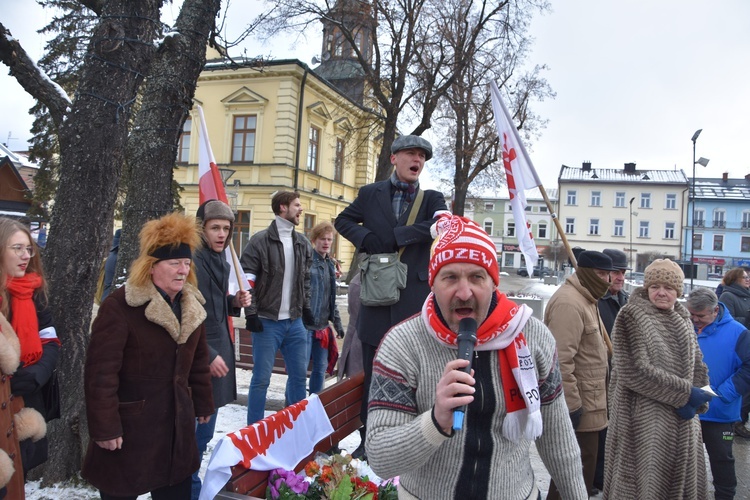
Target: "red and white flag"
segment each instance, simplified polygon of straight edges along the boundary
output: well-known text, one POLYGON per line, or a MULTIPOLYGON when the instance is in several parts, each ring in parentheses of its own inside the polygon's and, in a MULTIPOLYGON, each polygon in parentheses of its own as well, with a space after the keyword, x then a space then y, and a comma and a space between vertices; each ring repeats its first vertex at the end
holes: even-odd
POLYGON ((266 417, 262 420, 223 437, 215 446, 208 465, 199 500, 213 499, 231 477, 231 467, 240 464, 247 469, 262 471, 268 471, 279 468, 292 471, 298 463, 312 452, 316 444, 334 431, 322 403, 315 393, 307 398, 266 417))
MULTIPOLYGON (((202 107, 198 105, 197 110, 200 118, 199 141, 199 203, 202 204, 208 200, 215 199, 223 202, 229 205, 228 199, 222 179, 212 151, 208 135, 202 107)), ((225 249, 225 258, 230 265, 229 286, 229 294, 236 294, 240 289, 245 290, 251 289, 243 273, 237 273, 236 269, 242 269, 231 251, 230 245, 225 249), (241 285, 238 281, 238 275, 243 280, 241 285)))
POLYGON ((525 191, 541 185, 540 181, 516 128, 513 124, 509 113, 502 100, 498 87, 494 82, 490 82, 491 98, 498 135, 502 149, 502 156, 515 224, 519 247, 525 258, 528 275, 533 277, 533 269, 539 257, 533 238, 530 225, 526 219, 525 210, 527 206, 525 191))

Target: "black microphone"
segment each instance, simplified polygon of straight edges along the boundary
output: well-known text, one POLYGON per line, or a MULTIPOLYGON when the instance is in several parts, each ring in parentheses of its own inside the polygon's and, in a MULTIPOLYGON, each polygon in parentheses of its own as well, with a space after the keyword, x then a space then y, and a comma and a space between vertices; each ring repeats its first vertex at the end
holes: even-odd
MULTIPOLYGON (((476 335, 477 329, 477 322, 472 318, 464 318, 460 320, 458 336, 458 359, 464 359, 470 361, 467 367, 461 369, 466 373, 471 373, 472 356, 477 339, 476 335)), ((455 409, 453 415, 453 430, 461 430, 463 426, 463 422, 466 410, 466 405, 455 409)))

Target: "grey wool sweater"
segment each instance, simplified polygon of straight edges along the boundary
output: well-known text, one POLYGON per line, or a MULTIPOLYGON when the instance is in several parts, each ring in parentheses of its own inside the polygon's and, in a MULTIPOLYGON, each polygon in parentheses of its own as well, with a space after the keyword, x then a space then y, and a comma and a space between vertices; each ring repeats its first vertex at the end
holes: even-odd
MULTIPOLYGON (((368 417, 367 452, 369 463, 379 476, 385 478, 399 476, 399 498, 444 499, 489 499, 520 500, 536 496, 535 479, 529 456, 530 441, 511 442, 502 435, 502 425, 506 414, 497 351, 479 351, 473 362, 477 389, 474 402, 468 407, 463 429, 448 437, 440 433, 433 422, 431 412, 435 398, 435 389, 446 364, 457 357, 457 351, 437 341, 422 316, 418 315, 399 324, 386 334, 375 357, 368 417)), ((582 475, 580 453, 570 421, 564 398, 554 339, 543 323, 532 317, 522 329, 535 363, 542 403, 543 433, 535 442, 542 459, 565 499, 588 499, 582 475)))
MULTIPOLYGON (((688 402, 692 387, 702 387, 710 381, 687 309, 677 302, 672 310, 660 310, 650 302, 646 288, 637 288, 615 320, 612 368, 609 397, 610 417, 605 454, 604 499, 663 499, 672 498, 700 500, 708 498, 706 470, 699 417, 684 420, 674 412, 688 402)), ((700 414, 708 409, 705 404, 697 409, 700 414)))

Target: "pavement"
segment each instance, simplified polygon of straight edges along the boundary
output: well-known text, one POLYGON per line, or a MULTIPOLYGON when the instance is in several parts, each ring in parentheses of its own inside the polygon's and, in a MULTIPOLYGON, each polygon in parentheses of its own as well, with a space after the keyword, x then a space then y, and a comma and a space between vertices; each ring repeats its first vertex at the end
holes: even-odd
MULTIPOLYGON (((542 310, 548 300, 560 286, 544 284, 540 278, 526 278, 513 274, 501 275, 499 289, 509 295, 521 296, 538 298, 542 300, 542 310)), ((750 439, 736 437, 733 448, 738 485, 735 500, 750 500, 750 439)), ((284 389, 286 382, 286 376, 273 374, 269 388, 266 407, 266 411, 277 411, 284 407, 284 389)), ((536 450, 535 446, 531 446, 531 460, 538 486, 544 498, 548 490, 550 477, 536 450)), ((343 325, 347 325, 349 320, 346 295, 339 295, 337 302, 343 325)), ((341 448, 351 452, 359 445, 359 432, 355 433, 341 443, 341 448)), ((237 404, 247 405, 247 387, 240 387, 238 391, 239 397, 237 404)), ((709 490, 713 493, 713 487, 710 482, 711 475, 707 455, 706 459, 709 481, 709 490)), ((327 380, 326 385, 335 383, 336 378, 332 377, 327 380)), ((601 498, 601 492, 598 495, 590 498, 601 498)), ((344 341, 339 340, 339 348, 344 341)))

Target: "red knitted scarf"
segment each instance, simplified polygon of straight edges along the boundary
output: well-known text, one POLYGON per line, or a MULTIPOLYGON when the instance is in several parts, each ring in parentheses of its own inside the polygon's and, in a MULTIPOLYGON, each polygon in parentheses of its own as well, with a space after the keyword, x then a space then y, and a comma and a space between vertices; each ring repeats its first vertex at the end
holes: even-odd
POLYGON ((10 297, 11 324, 19 339, 21 350, 21 360, 25 366, 34 364, 41 358, 42 350, 42 345, 39 331, 36 307, 33 300, 33 294, 42 284, 42 278, 36 273, 30 272, 19 278, 12 277, 7 279, 7 287, 10 297))

